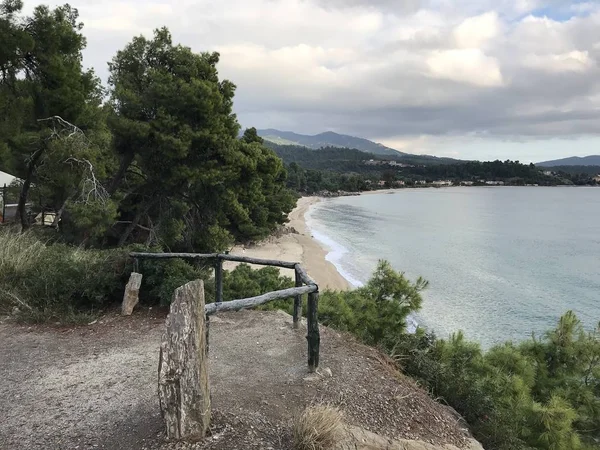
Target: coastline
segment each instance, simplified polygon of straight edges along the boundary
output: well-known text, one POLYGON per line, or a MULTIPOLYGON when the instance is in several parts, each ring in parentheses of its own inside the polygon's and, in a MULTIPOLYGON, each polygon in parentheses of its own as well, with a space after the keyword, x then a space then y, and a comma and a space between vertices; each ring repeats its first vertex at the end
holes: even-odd
MULTIPOLYGON (((347 290, 351 288, 351 284, 338 271, 335 265, 325 259, 328 253, 316 239, 312 237, 311 232, 306 222, 305 215, 311 206, 321 201, 321 197, 303 197, 298 200, 296 206, 288 216, 288 221, 286 225, 288 229, 294 228, 298 233, 290 233, 272 237, 260 243, 250 246, 237 246, 232 249, 231 254, 251 257, 282 260, 301 263, 308 273, 316 282, 321 289, 342 290, 347 290)), ((294 278, 294 270, 281 268, 279 272, 283 275, 294 278)), ((232 270, 238 263, 228 262, 223 265, 225 270, 232 270)), ((257 269, 262 266, 252 266, 257 269)))

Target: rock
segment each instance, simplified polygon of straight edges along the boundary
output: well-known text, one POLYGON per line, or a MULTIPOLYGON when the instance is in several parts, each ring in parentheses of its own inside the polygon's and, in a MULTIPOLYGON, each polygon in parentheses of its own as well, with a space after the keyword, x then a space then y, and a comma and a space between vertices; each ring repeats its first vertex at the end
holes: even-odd
MULTIPOLYGON (((460 450, 452 445, 436 445, 421 441, 400 439, 396 440, 387 438, 371 432, 359 427, 345 425, 344 430, 344 437, 336 445, 333 450, 460 450)), ((483 450, 483 447, 476 440, 470 440, 466 450, 483 450)))
POLYGON ((136 306, 139 301, 139 291, 142 279, 142 274, 134 272, 132 272, 129 280, 126 286, 122 304, 122 315, 131 315, 135 306, 136 306))
POLYGON ((321 379, 318 375, 310 375, 303 378, 303 381, 307 383, 310 383, 318 381, 321 379))
POLYGON ((334 377, 330 368, 320 368, 318 369, 317 370, 317 374, 324 378, 329 378, 334 377))
POLYGON ((198 280, 186 284, 175 291, 166 322, 166 330, 162 337, 159 361, 159 380, 158 387, 161 412, 166 424, 167 438, 172 439, 181 439, 189 441, 196 441, 204 438, 210 425, 211 411, 208 368, 208 357, 206 351, 205 321, 204 308, 205 304, 203 282, 198 280))

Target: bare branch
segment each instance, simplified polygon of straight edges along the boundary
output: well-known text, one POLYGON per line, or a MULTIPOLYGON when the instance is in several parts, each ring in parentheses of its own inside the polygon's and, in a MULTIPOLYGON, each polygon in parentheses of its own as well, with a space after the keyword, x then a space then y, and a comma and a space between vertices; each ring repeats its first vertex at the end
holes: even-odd
POLYGON ((110 197, 106 190, 96 177, 93 165, 88 159, 79 159, 74 157, 70 157, 64 162, 72 164, 78 164, 83 167, 84 174, 80 183, 80 188, 81 190, 79 198, 76 202, 80 203, 89 204, 90 202, 95 201, 105 204, 110 197))
POLYGON ((63 119, 59 116, 56 115, 41 119, 38 119, 38 122, 52 122, 51 130, 52 128, 52 135, 48 138, 70 138, 76 136, 81 137, 87 140, 84 132, 80 128, 73 124, 63 119))

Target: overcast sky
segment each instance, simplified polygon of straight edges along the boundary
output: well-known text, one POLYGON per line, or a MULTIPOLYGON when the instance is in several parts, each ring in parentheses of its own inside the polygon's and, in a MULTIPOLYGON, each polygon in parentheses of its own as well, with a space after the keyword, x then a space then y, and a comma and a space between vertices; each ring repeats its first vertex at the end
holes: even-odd
MULTIPOLYGON (((526 162, 576 155, 600 154, 600 1, 534 0, 176 0, 157 2, 150 0, 69 0, 80 12, 88 42, 84 62, 106 81, 108 60, 136 34, 151 35, 153 29, 166 24, 177 41, 197 51, 217 50, 221 53, 220 74, 237 84, 235 109, 243 127, 274 128, 312 134, 330 130, 371 139, 407 152, 477 159, 517 159, 526 162)), ((35 3, 25 1, 29 10, 35 3)))

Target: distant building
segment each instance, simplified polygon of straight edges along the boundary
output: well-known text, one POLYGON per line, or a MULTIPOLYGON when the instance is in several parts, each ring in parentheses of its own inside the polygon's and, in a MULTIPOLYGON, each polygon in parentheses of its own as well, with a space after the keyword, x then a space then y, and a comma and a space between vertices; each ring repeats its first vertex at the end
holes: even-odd
POLYGON ((452 181, 446 180, 435 180, 437 181, 433 181, 432 185, 437 186, 452 186, 452 181))
POLYGON ((592 177, 594 178, 592 179, 598 183, 600 183, 600 174, 596 175, 598 176, 592 177))
POLYGON ((486 183, 484 184, 489 185, 496 185, 496 186, 500 185, 504 185, 504 181, 495 181, 489 180, 484 182, 486 183))
POLYGON ((403 163, 393 160, 377 160, 372 159, 364 161, 365 166, 366 165, 373 166, 377 166, 388 165, 388 166, 404 168, 411 167, 415 167, 412 165, 403 163))
POLYGON ((547 176, 553 176, 554 174, 554 172, 549 170, 545 170, 547 171, 543 171, 543 174, 547 176))
POLYGON ((460 184, 464 186, 473 186, 474 182, 472 181, 461 181, 460 184))

